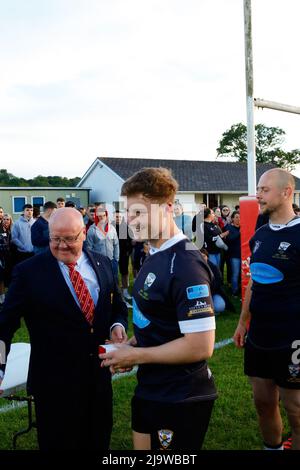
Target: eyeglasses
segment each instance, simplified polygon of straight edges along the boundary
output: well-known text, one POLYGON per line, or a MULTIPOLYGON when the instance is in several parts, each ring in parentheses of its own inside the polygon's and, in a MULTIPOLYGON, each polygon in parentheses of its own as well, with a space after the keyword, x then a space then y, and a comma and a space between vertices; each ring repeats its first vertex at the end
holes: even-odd
POLYGON ((80 231, 76 236, 58 237, 54 237, 50 236, 49 238, 52 243, 58 246, 61 242, 63 242, 67 245, 70 246, 76 244, 81 233, 84 227, 83 227, 80 231))

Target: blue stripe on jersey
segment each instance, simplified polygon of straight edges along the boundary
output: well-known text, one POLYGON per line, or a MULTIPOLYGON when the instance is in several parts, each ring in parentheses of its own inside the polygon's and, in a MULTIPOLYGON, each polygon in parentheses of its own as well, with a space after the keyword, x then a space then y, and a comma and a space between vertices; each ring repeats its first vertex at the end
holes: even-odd
POLYGON ((141 329, 145 328, 150 325, 151 322, 146 318, 140 310, 136 302, 133 297, 132 301, 133 309, 133 322, 137 327, 141 329))
POLYGON ((260 284, 271 284, 275 283, 280 282, 284 279, 283 273, 273 266, 265 263, 255 262, 250 264, 250 268, 252 279, 256 282, 260 284))

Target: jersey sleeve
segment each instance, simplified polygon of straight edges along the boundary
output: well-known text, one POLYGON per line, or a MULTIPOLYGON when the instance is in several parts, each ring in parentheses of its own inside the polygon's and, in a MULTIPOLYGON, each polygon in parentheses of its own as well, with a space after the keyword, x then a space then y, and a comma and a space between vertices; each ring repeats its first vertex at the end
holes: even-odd
POLYGON ((215 320, 210 286, 212 276, 209 269, 200 258, 192 256, 192 259, 176 260, 174 268, 174 278, 172 287, 173 293, 173 300, 176 307, 176 312, 180 330, 182 334, 207 331, 215 329, 215 320))

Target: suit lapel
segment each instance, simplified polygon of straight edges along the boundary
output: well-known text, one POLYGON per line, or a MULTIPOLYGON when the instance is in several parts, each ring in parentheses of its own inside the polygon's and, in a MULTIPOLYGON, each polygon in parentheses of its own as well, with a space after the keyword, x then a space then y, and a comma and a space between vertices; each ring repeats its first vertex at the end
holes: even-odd
POLYGON ((92 266, 97 277, 100 289, 98 301, 96 307, 96 311, 100 307, 101 299, 105 298, 105 293, 107 289, 108 284, 107 273, 99 256, 98 258, 96 253, 92 253, 88 250, 84 250, 84 252, 87 256, 92 266))

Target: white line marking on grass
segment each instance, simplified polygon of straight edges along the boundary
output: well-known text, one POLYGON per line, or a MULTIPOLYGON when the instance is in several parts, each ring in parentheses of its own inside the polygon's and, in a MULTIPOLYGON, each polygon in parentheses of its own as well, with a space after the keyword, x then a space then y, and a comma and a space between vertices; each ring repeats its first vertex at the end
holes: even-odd
MULTIPOLYGON (((16 402, 18 403, 13 402, 12 404, 7 405, 0 408, 0 414, 8 412, 14 409, 21 408, 22 408, 28 405, 27 404, 22 402, 16 402)), ((120 373, 115 374, 112 378, 113 381, 132 376, 136 374, 138 368, 136 365, 130 372, 120 373)), ((232 338, 228 338, 216 343, 215 344, 214 349, 220 349, 228 345, 233 343, 233 339, 232 338)))
POLYGON ((22 408, 27 406, 27 403, 23 402, 12 402, 11 404, 0 407, 0 414, 3 413, 5 413, 11 411, 15 409, 22 408))
MULTIPOLYGON (((132 376, 136 374, 138 367, 139 366, 135 366, 130 372, 115 374, 112 378, 112 380, 118 380, 122 378, 132 376)), ((215 344, 214 349, 220 349, 228 345, 233 343, 233 338, 228 338, 216 343, 215 344)))

